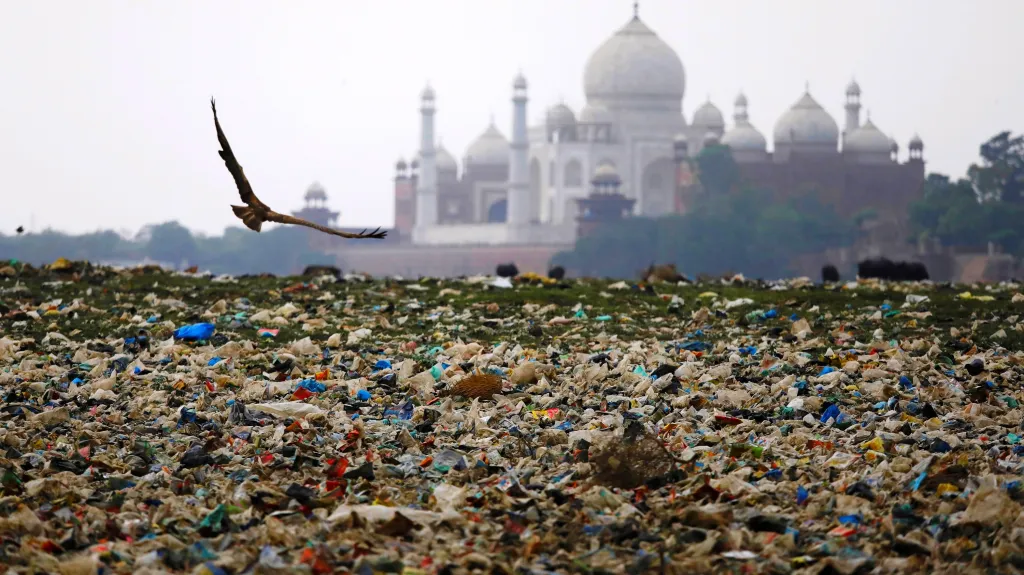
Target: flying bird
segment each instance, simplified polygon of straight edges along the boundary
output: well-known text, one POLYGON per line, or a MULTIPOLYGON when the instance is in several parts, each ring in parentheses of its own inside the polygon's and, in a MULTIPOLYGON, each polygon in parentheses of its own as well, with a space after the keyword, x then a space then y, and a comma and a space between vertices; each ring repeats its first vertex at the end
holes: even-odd
POLYGON ((325 233, 347 238, 364 239, 383 239, 387 233, 379 228, 371 232, 350 233, 320 225, 306 220, 274 211, 256 196, 240 165, 234 155, 218 120, 215 100, 211 97, 211 105, 214 117, 218 140, 221 147, 219 154, 234 179, 244 206, 232 205, 233 212, 250 229, 260 233, 262 224, 267 221, 284 224, 300 225, 312 228, 325 233))

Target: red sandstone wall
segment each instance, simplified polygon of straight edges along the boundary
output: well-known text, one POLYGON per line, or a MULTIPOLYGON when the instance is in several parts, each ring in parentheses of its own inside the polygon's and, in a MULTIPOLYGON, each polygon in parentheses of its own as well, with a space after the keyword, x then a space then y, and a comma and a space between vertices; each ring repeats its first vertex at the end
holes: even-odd
POLYGON ((890 163, 878 165, 846 162, 841 155, 816 157, 802 156, 794 153, 788 162, 777 163, 773 162, 742 163, 738 164, 744 180, 756 186, 771 190, 780 198, 811 191, 819 192, 823 201, 836 206, 841 212, 851 215, 870 206, 880 211, 894 211, 902 215, 911 202, 922 197, 925 174, 923 162, 890 163))

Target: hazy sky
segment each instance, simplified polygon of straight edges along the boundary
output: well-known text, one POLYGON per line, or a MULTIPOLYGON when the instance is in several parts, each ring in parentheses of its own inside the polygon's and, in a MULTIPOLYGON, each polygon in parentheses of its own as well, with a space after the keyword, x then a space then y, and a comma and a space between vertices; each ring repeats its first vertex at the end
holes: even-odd
MULTIPOLYGON (((258 195, 281 212, 299 208, 305 188, 316 179, 324 185, 343 225, 388 226, 393 222, 392 178, 397 157, 414 155, 418 142, 418 97, 428 79, 437 91, 439 137, 458 158, 494 115, 503 133, 510 134, 510 82, 520 68, 528 78, 532 122, 562 96, 576 111, 583 105, 582 73, 589 54, 632 16, 631 0, 39 0, 0 0, 0 232, 9 234, 19 225, 79 232, 107 228, 136 230, 146 223, 174 220, 212 235, 238 223, 228 205, 239 200, 232 181, 219 158, 208 98, 216 96, 222 124, 258 195)), ((1024 74, 1019 73, 1018 27, 1024 19, 1024 0, 642 0, 639 15, 680 54, 688 78, 684 108, 688 119, 709 94, 731 121, 732 100, 741 88, 749 96, 752 121, 769 137, 776 118, 800 97, 806 81, 816 99, 842 124, 843 89, 853 76, 863 87, 862 101, 877 125, 905 145, 916 130, 923 137, 929 169, 962 176, 982 141, 1001 130, 1024 131, 1024 74)))

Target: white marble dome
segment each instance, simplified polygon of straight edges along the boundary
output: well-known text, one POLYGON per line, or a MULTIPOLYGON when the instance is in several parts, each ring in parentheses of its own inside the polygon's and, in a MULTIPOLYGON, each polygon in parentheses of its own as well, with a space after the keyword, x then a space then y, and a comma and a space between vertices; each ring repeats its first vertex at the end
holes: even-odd
POLYGON ((763 152, 767 150, 767 141, 764 135, 751 124, 748 121, 743 123, 738 123, 723 136, 720 142, 735 151, 756 151, 763 152))
POLYGON ((576 117, 571 108, 563 103, 559 103, 548 109, 546 113, 546 125, 554 128, 570 126, 576 124, 576 117))
POLYGON ((589 58, 584 73, 584 90, 588 101, 611 101, 627 103, 632 100, 648 101, 653 98, 680 101, 685 92, 685 75, 683 65, 677 53, 636 16, 603 43, 589 58))
POLYGON ((304 195, 304 199, 308 201, 313 200, 326 200, 327 196, 324 187, 318 182, 313 182, 307 189, 306 193, 304 195))
POLYGON ((505 165, 509 164, 510 145, 508 140, 497 128, 492 121, 487 128, 467 149, 465 156, 465 165, 505 165))
POLYGON ((850 152, 861 153, 890 154, 892 147, 892 140, 882 132, 869 118, 863 125, 846 136, 843 149, 850 152))
POLYGON ((809 93, 805 92, 803 96, 786 112, 779 119, 774 128, 773 136, 775 144, 815 145, 837 149, 839 134, 838 124, 809 93))
POLYGON ((722 130, 725 125, 724 117, 721 111, 710 100, 703 104, 695 111, 692 124, 704 128, 722 130))

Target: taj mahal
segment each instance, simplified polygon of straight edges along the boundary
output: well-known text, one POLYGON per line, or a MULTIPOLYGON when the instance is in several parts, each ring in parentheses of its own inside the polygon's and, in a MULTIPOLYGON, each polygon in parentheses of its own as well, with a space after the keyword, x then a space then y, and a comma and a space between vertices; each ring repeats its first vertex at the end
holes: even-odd
MULTIPOLYGON (((916 135, 909 138, 903 156, 898 141, 867 118, 862 120, 861 87, 853 80, 841 96, 845 112, 842 129, 807 88, 795 91, 794 104, 776 120, 769 139, 755 121, 756 99, 739 93, 732 103, 732 121, 710 100, 702 104, 688 121, 682 109, 687 77, 680 56, 640 17, 635 3, 632 17, 591 54, 582 73, 586 105, 575 111, 562 102, 552 102, 536 126, 528 123, 529 83, 521 72, 511 82, 512 123, 508 136, 492 121, 466 149, 460 161, 437 141, 436 115, 444 112, 443 93, 428 85, 420 95, 420 143, 408 161, 398 160, 394 177, 395 223, 387 245, 410 253, 405 263, 394 262, 398 269, 379 272, 418 273, 424 251, 450 255, 451 266, 434 260, 432 273, 451 267, 451 273, 493 266, 490 262, 536 252, 538 258, 572 246, 588 213, 584 207, 598 180, 628 201, 627 215, 656 216, 686 211, 693 178, 692 159, 711 143, 728 146, 745 181, 783 195, 811 189, 847 213, 873 207, 888 220, 889 239, 898 241, 907 206, 921 195, 925 176, 922 139, 916 135)), ((345 260, 370 264, 352 249, 347 247, 345 260)))

